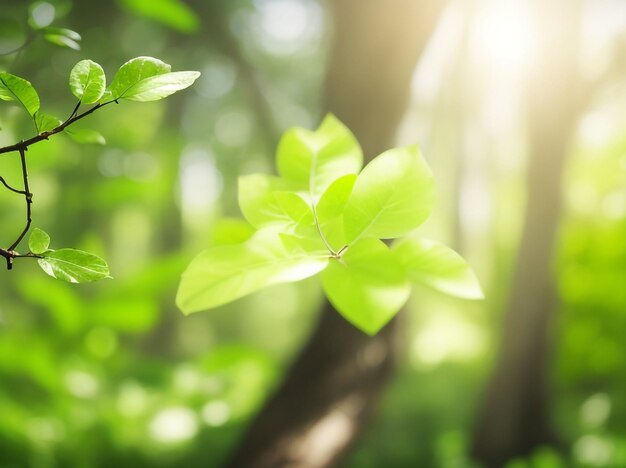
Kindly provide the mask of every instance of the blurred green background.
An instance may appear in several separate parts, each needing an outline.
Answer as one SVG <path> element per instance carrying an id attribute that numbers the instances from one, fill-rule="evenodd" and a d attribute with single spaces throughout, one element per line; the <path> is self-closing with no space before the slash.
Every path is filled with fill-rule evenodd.
<path id="1" fill-rule="evenodd" d="M 326 69 L 337 36 L 331 3 L 311 0 L 156 1 L 120 0 L 113 2 L 50 0 L 31 3 L 1 0 L 0 15 L 0 68 L 29 79 L 42 96 L 42 109 L 63 117 L 71 112 L 74 102 L 66 83 L 72 65 L 85 57 L 102 64 L 110 79 L 122 62 L 139 55 L 157 56 L 177 70 L 200 70 L 203 74 L 193 87 L 162 102 L 112 105 L 77 125 L 98 130 L 107 140 L 106 146 L 80 146 L 61 134 L 28 150 L 35 225 L 51 233 L 54 247 L 75 246 L 107 258 L 114 280 L 76 286 L 52 280 L 27 261 L 17 262 L 14 271 L 0 271 L 0 467 L 170 467 L 220 466 L 237 447 L 243 432 L 310 335 L 323 302 L 317 279 L 274 287 L 215 310 L 184 317 L 173 304 L 178 280 L 188 261 L 203 248 L 243 236 L 236 201 L 236 180 L 242 174 L 273 171 L 273 151 L 281 132 L 292 125 L 315 128 L 322 117 Z M 530 444 L 530 453 L 507 461 L 509 467 L 626 467 L 626 7 L 620 0 L 560 2 L 571 13 L 552 17 L 548 7 L 527 11 L 533 2 L 476 0 L 443 2 L 411 80 L 410 103 L 397 133 L 397 143 L 419 143 L 435 174 L 439 193 L 435 213 L 419 232 L 455 247 L 473 266 L 486 294 L 485 302 L 461 301 L 423 289 L 414 293 L 394 342 L 399 352 L 397 367 L 373 416 L 340 466 L 352 467 L 470 467 L 472 449 L 490 418 L 511 420 L 494 402 L 488 386 L 502 398 L 520 389 L 546 385 L 538 406 L 515 408 L 528 419 L 520 431 L 535 432 L 533 408 L 540 408 L 555 435 Z M 578 81 L 545 113 L 538 93 L 526 94 L 538 86 L 531 58 L 543 31 L 564 24 L 568 16 L 575 26 L 564 32 L 576 66 L 556 71 Z M 55 46 L 37 38 L 18 53 L 8 53 L 28 39 L 31 21 L 74 29 L 82 35 L 80 51 Z M 7 191 L 0 191 L 0 244 L 11 243 L 23 224 L 23 199 Z M 10 102 L 0 104 L 0 147 L 31 136 L 30 124 Z M 526 349 L 546 381 L 519 370 L 525 361 L 507 357 L 508 344 Z M 19 157 L 0 155 L 0 175 L 19 183 Z M 546 320 L 536 329 L 521 303 L 528 301 Z M 550 163 L 558 155 L 539 149 L 546 140 L 562 152 L 562 165 Z M 547 276 L 552 282 L 535 285 L 523 279 Z M 356 17 L 373 2 L 354 5 Z M 558 62 L 566 54 L 558 45 L 554 61 Z M 403 8 L 394 0 L 386 8 Z"/>

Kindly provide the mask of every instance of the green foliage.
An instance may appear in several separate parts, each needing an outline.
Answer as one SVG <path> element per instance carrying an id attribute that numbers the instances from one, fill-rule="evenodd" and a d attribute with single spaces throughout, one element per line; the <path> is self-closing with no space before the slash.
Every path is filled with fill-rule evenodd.
<path id="1" fill-rule="evenodd" d="M 30 116 L 34 117 L 40 107 L 40 103 L 39 96 L 30 82 L 24 79 L 6 72 L 0 72 L 0 99 L 7 101 L 11 101 L 14 100 L 19 102 L 29 114 Z"/>
<path id="2" fill-rule="evenodd" d="M 118 0 L 121 5 L 129 11 L 147 19 L 153 20 L 180 32 L 187 33 L 191 33 L 197 31 L 200 21 L 196 13 L 180 0 Z"/>
<path id="3" fill-rule="evenodd" d="M 65 249 L 55 250 L 49 249 L 50 237 L 46 232 L 38 228 L 34 228 L 30 236 L 28 243 L 31 255 L 38 258 L 38 263 L 44 272 L 53 277 L 59 279 L 72 283 L 83 283 L 96 281 L 105 278 L 109 278 L 109 269 L 107 263 L 99 257 L 90 253 L 74 249 Z"/>
<path id="4" fill-rule="evenodd" d="M 288 130 L 279 143 L 276 160 L 281 178 L 259 173 L 239 178 L 239 203 L 245 218 L 259 231 L 245 243 L 213 247 L 194 259 L 183 275 L 176 302 L 185 314 L 221 305 L 273 284 L 300 280 L 320 272 L 324 291 L 335 308 L 356 327 L 369 334 L 376 334 L 405 304 L 410 294 L 410 279 L 451 294 L 468 298 L 482 298 L 479 285 L 469 267 L 461 257 L 446 247 L 421 240 L 407 240 L 392 250 L 379 238 L 395 238 L 407 234 L 421 224 L 431 212 L 434 199 L 433 175 L 415 145 L 387 151 L 372 161 L 356 176 L 362 164 L 361 149 L 351 132 L 333 116 L 329 114 L 315 132 L 299 128 Z"/>
<path id="5" fill-rule="evenodd" d="M 158 100 L 188 87 L 199 77 L 200 73 L 195 71 L 175 72 L 170 72 L 171 66 L 157 59 L 150 57 L 137 57 L 126 62 L 115 75 L 106 95 L 105 100 L 125 99 L 142 102 Z"/>
<path id="6" fill-rule="evenodd" d="M 100 100 L 106 88 L 106 80 L 104 71 L 100 65 L 90 60 L 82 60 L 75 65 L 70 72 L 69 85 L 72 92 L 83 104 L 93 104 Z"/>
<path id="7" fill-rule="evenodd" d="M 3 186 L 15 193 L 23 195 L 26 203 L 27 222 L 25 227 L 12 245 L 5 249 L 0 248 L 0 254 L 7 262 L 7 268 L 12 269 L 13 260 L 30 257 L 37 258 L 40 266 L 50 276 L 73 283 L 90 282 L 109 277 L 109 268 L 105 261 L 95 255 L 75 249 L 48 250 L 50 239 L 46 233 L 37 229 L 33 231 L 29 241 L 30 252 L 25 255 L 19 254 L 16 249 L 30 228 L 33 195 L 30 191 L 25 153 L 29 146 L 44 140 L 57 133 L 64 132 L 78 143 L 105 144 L 104 137 L 98 132 L 88 129 L 69 129 L 70 125 L 108 104 L 124 99 L 139 101 L 153 101 L 161 99 L 190 86 L 199 76 L 200 72 L 190 71 L 171 73 L 171 66 L 153 57 L 137 57 L 121 66 L 107 91 L 105 73 L 100 65 L 90 60 L 81 60 L 70 71 L 69 86 L 72 93 L 79 101 L 67 120 L 63 122 L 55 117 L 40 111 L 40 100 L 35 88 L 27 80 L 5 72 L 0 72 L 0 100 L 19 102 L 33 119 L 38 134 L 27 140 L 0 148 L 0 154 L 18 152 L 20 156 L 24 187 L 22 191 L 11 186 L 1 177 Z M 48 29 L 46 33 L 77 41 L 81 37 L 70 30 Z M 79 114 L 80 105 L 91 105 L 91 108 Z"/>

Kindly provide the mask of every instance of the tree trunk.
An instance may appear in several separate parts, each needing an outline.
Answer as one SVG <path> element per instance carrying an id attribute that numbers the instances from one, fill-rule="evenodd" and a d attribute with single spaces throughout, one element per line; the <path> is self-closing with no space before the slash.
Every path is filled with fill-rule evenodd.
<path id="1" fill-rule="evenodd" d="M 555 241 L 561 209 L 561 176 L 571 137 L 582 102 L 582 95 L 577 73 L 576 48 L 578 36 L 578 12 L 575 4 L 561 1 L 536 4 L 543 14 L 536 16 L 539 24 L 537 37 L 542 39 L 536 46 L 537 59 L 529 82 L 528 115 L 530 138 L 527 183 L 527 202 L 526 217 L 505 318 L 500 357 L 488 384 L 475 429 L 472 448 L 473 455 L 487 467 L 502 467 L 511 458 L 528 455 L 540 445 L 559 445 L 550 425 L 550 397 L 548 373 L 551 354 L 550 349 L 549 329 L 556 305 L 552 269 Z"/>
<path id="2" fill-rule="evenodd" d="M 390 377 L 394 361 L 394 340 L 397 330 L 397 320 L 393 321 L 375 337 L 368 337 L 346 322 L 327 302 L 317 327 L 298 358 L 294 362 L 284 381 L 260 412 L 228 463 L 232 467 L 323 467 L 335 465 L 347 452 L 370 415 L 382 390 Z M 338 0 L 331 3 L 334 16 L 335 40 L 327 75 L 324 107 L 335 114 L 351 128 L 362 145 L 367 159 L 392 146 L 397 128 L 409 100 L 411 77 L 419 56 L 435 24 L 444 3 L 409 0 L 378 1 L 368 0 Z"/>

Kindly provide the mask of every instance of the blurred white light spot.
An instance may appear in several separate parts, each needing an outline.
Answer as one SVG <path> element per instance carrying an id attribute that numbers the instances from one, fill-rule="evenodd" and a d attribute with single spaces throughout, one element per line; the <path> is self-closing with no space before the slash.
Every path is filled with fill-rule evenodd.
<path id="1" fill-rule="evenodd" d="M 181 158 L 180 187 L 181 187 L 182 205 L 183 211 L 191 215 L 207 213 L 212 208 L 214 203 L 220 195 L 222 190 L 222 177 L 215 165 L 213 157 L 208 151 L 198 148 L 186 148 Z"/>
<path id="2" fill-rule="evenodd" d="M 97 395 L 99 388 L 98 382 L 93 375 L 82 371 L 70 371 L 65 376 L 65 384 L 69 392 L 75 396 L 83 398 L 91 398 Z"/>
<path id="3" fill-rule="evenodd" d="M 594 466 L 608 466 L 613 454 L 614 448 L 612 443 L 608 440 L 599 436 L 591 435 L 585 435 L 576 442 L 573 448 L 575 459 L 582 464 Z"/>
<path id="4" fill-rule="evenodd" d="M 236 74 L 233 66 L 229 62 L 221 63 L 216 63 L 212 62 L 202 70 L 202 79 L 198 81 L 197 88 L 197 92 L 205 98 L 214 99 L 220 98 L 227 94 L 234 86 L 236 78 Z"/>
<path id="5" fill-rule="evenodd" d="M 190 439 L 195 436 L 198 430 L 198 423 L 194 412 L 188 408 L 184 407 L 172 407 L 163 410 L 156 414 L 149 424 L 149 431 L 152 438 L 159 442 L 166 443 L 178 443 Z"/>
<path id="6" fill-rule="evenodd" d="M 411 356 L 414 363 L 432 366 L 436 366 L 447 360 L 464 361 L 473 359 L 484 351 L 484 338 L 480 329 L 474 325 L 451 318 L 440 318 L 426 324 L 416 336 L 413 343 Z"/>
<path id="7" fill-rule="evenodd" d="M 354 424 L 348 413 L 342 408 L 336 408 L 319 420 L 309 431 L 308 437 L 305 438 L 293 449 L 299 452 L 298 456 L 304 458 L 306 466 L 325 466 L 329 464 L 332 456 L 336 453 L 336 448 L 341 446 L 349 440 L 354 430 Z"/>
<path id="8" fill-rule="evenodd" d="M 321 30 L 322 20 L 322 12 L 318 4 L 311 2 L 307 2 L 292 0 L 260 0 L 256 2 L 259 10 L 258 21 L 261 31 L 260 43 L 265 49 L 278 54 L 291 54 L 317 36 Z"/>
<path id="9" fill-rule="evenodd" d="M 208 425 L 216 427 L 224 425 L 228 421 L 230 417 L 230 408 L 225 402 L 221 401 L 213 401 L 206 404 L 202 409 L 201 413 L 203 421 Z"/>
<path id="10" fill-rule="evenodd" d="M 37 27 L 45 27 L 51 24 L 55 17 L 55 7 L 51 4 L 47 2 L 37 2 L 31 6 L 31 10 L 30 14 L 33 21 Z"/>
<path id="11" fill-rule="evenodd" d="M 249 139 L 252 132 L 252 122 L 249 114 L 239 111 L 228 111 L 222 113 L 217 119 L 215 125 L 215 135 L 224 145 L 234 147 L 244 145 Z"/>
<path id="12" fill-rule="evenodd" d="M 613 220 L 617 220 L 622 219 L 626 217 L 626 192 L 622 191 L 616 191 L 605 196 L 602 202 L 602 210 L 604 215 L 608 218 Z"/>
<path id="13" fill-rule="evenodd" d="M 201 383 L 201 375 L 192 367 L 184 365 L 177 368 L 174 373 L 173 380 L 174 386 L 181 394 L 189 394 L 198 391 Z"/>
<path id="14" fill-rule="evenodd" d="M 121 386 L 116 402 L 118 411 L 126 417 L 132 417 L 140 415 L 146 408 L 147 404 L 147 400 L 146 391 L 138 383 L 130 381 L 131 382 L 126 382 Z"/>
<path id="15" fill-rule="evenodd" d="M 593 395 L 585 401 L 581 407 L 580 414 L 581 420 L 584 425 L 589 428 L 596 428 L 604 424 L 610 415 L 611 409 L 611 401 L 608 395 L 604 393 L 598 393 Z"/>
<path id="16" fill-rule="evenodd" d="M 126 157 L 126 153 L 117 149 L 105 150 L 98 160 L 98 168 L 101 174 L 107 177 L 118 177 L 122 175 L 124 171 L 124 161 Z"/>

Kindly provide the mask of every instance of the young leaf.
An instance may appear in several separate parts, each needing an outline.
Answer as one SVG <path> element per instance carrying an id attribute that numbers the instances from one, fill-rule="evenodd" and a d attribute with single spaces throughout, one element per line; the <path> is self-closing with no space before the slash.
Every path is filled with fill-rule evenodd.
<path id="1" fill-rule="evenodd" d="M 64 132 L 69 136 L 76 142 L 82 144 L 90 144 L 105 145 L 106 141 L 104 137 L 98 132 L 94 130 L 89 129 L 85 129 L 65 128 Z"/>
<path id="2" fill-rule="evenodd" d="M 289 184 L 279 178 L 264 174 L 253 174 L 239 177 L 238 194 L 240 208 L 247 221 L 258 229 L 274 225 L 293 227 L 298 224 L 313 225 L 313 216 L 311 208 L 300 196 L 293 192 L 288 192 Z"/>
<path id="3" fill-rule="evenodd" d="M 104 260 L 97 256 L 83 251 L 72 249 L 61 249 L 54 251 L 48 251 L 43 254 L 43 258 L 38 259 L 39 266 L 49 275 L 55 278 L 74 283 L 83 283 L 96 281 L 105 278 L 109 277 L 109 269 L 107 264 Z"/>
<path id="4" fill-rule="evenodd" d="M 122 98 L 134 101 L 145 102 L 159 100 L 164 98 L 176 92 L 191 86 L 200 75 L 199 71 L 182 71 L 163 74 L 146 78 L 142 80 L 127 90 Z"/>
<path id="5" fill-rule="evenodd" d="M 226 245 L 212 248 L 198 255 L 191 263 L 183 274 L 176 300 L 178 307 L 186 314 L 216 307 L 244 296 L 268 286 L 280 283 L 298 281 L 318 273 L 328 264 L 328 258 L 323 253 L 311 253 L 300 245 L 298 240 L 288 236 L 279 236 L 276 232 L 263 230 L 256 233 L 250 240 L 238 245 Z"/>
<path id="6" fill-rule="evenodd" d="M 346 241 L 344 229 L 343 213 L 348 200 L 357 177 L 355 174 L 349 174 L 335 180 L 322 195 L 316 207 L 317 218 L 322 232 L 329 243 L 333 248 L 338 249 L 346 245 Z"/>
<path id="7" fill-rule="evenodd" d="M 44 39 L 53 44 L 62 47 L 66 47 L 75 50 L 80 50 L 80 44 L 73 39 L 65 35 L 59 34 L 44 34 L 43 37 Z"/>
<path id="8" fill-rule="evenodd" d="M 405 235 L 420 225 L 429 215 L 434 204 L 434 186 L 432 173 L 415 145 L 386 151 L 369 163 L 358 176 L 344 212 L 344 224 L 347 242 L 351 243 L 360 238 L 393 238 Z"/>
<path id="9" fill-rule="evenodd" d="M 14 75 L 4 72 L 0 72 L 0 99 L 8 101 L 15 100 L 21 103 L 29 114 L 34 117 L 35 113 L 39 110 L 40 106 L 39 96 L 30 82 Z"/>
<path id="10" fill-rule="evenodd" d="M 71 92 L 84 104 L 92 104 L 97 102 L 103 96 L 106 86 L 106 80 L 104 71 L 100 65 L 90 60 L 81 60 L 73 67 L 70 73 L 69 84 Z"/>
<path id="11" fill-rule="evenodd" d="M 312 196 L 316 199 L 337 178 L 347 174 L 356 174 L 362 168 L 362 151 L 356 139 L 347 127 L 330 113 L 323 121 L 319 128 L 314 132 L 301 128 L 295 128 L 286 132 L 279 142 L 276 158 L 276 162 L 279 174 L 284 178 L 297 184 L 300 189 L 310 191 Z"/>
<path id="12" fill-rule="evenodd" d="M 425 239 L 416 239 L 410 238 L 395 243 L 392 250 L 397 259 L 405 265 L 409 279 L 426 285 L 436 290 L 455 296 L 470 299 L 480 299 L 484 297 L 478 281 L 474 273 L 464 259 L 453 250 L 439 243 Z"/>
<path id="13" fill-rule="evenodd" d="M 50 131 L 57 127 L 61 124 L 61 121 L 57 118 L 48 114 L 45 114 L 38 111 L 35 115 L 35 124 L 37 128 L 39 133 Z"/>
<path id="14" fill-rule="evenodd" d="M 44 231 L 38 228 L 34 228 L 29 237 L 28 246 L 29 244 L 29 249 L 32 253 L 37 255 L 45 253 L 48 250 L 50 242 L 50 236 Z"/>
<path id="15" fill-rule="evenodd" d="M 109 99 L 113 100 L 125 97 L 133 87 L 143 80 L 150 77 L 170 72 L 171 66 L 158 59 L 150 57 L 137 57 L 128 61 L 122 65 L 114 77 L 108 89 L 110 93 Z"/>
<path id="16" fill-rule="evenodd" d="M 66 28 L 50 27 L 44 27 L 39 30 L 44 34 L 57 35 L 64 36 L 75 41 L 81 41 L 81 35 L 77 32 Z"/>
<path id="17" fill-rule="evenodd" d="M 375 239 L 362 239 L 347 250 L 341 259 L 332 259 L 321 275 L 323 288 L 331 303 L 348 321 L 367 334 L 374 335 L 399 311 L 409 297 L 410 285 L 402 266 L 382 241 Z"/>

